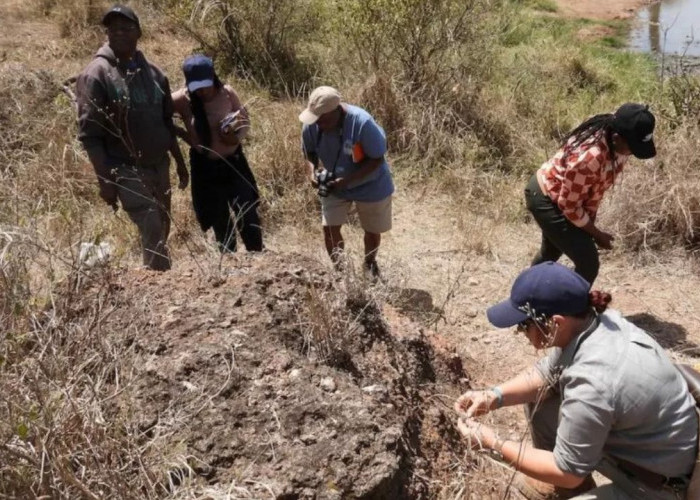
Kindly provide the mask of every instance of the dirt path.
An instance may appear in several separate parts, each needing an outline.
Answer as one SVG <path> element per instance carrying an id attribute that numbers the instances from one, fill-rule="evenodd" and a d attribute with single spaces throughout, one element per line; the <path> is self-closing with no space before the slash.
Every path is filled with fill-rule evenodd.
<path id="1" fill-rule="evenodd" d="M 652 3 L 650 0 L 556 0 L 557 5 L 560 13 L 567 17 L 592 19 L 599 20 L 605 20 L 626 19 L 632 16 L 637 9 L 645 5 Z"/>

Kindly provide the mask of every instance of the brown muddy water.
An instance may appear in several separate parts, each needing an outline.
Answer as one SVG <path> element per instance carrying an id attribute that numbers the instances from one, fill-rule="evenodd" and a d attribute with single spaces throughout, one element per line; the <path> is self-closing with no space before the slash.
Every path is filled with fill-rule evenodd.
<path id="1" fill-rule="evenodd" d="M 700 0 L 663 0 L 638 11 L 630 36 L 630 47 L 635 50 L 660 54 L 683 55 L 695 58 L 700 56 Z"/>

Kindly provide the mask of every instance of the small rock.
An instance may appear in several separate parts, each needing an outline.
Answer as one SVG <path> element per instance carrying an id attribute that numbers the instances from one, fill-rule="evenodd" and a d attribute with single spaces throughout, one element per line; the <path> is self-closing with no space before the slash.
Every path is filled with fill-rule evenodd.
<path id="1" fill-rule="evenodd" d="M 290 371 L 289 376 L 291 378 L 298 378 L 301 374 L 301 370 L 297 368 Z"/>
<path id="2" fill-rule="evenodd" d="M 182 385 L 189 391 L 195 391 L 197 390 L 197 386 L 193 384 L 188 381 L 182 381 Z"/>
<path id="3" fill-rule="evenodd" d="M 334 392 L 336 389 L 336 384 L 332 378 L 330 377 L 326 377 L 322 379 L 320 383 L 320 387 L 324 390 L 328 392 Z"/>
<path id="4" fill-rule="evenodd" d="M 313 435 L 309 434 L 308 435 L 304 435 L 300 437 L 300 439 L 305 445 L 309 445 L 313 444 L 317 442 L 317 438 Z"/>
<path id="5" fill-rule="evenodd" d="M 474 286 L 479 285 L 479 281 L 477 279 L 473 278 L 469 278 L 467 281 L 467 284 L 470 286 Z"/>
<path id="6" fill-rule="evenodd" d="M 223 328 L 227 328 L 232 325 L 232 320 L 229 318 L 220 323 L 220 326 Z"/>
<path id="7" fill-rule="evenodd" d="M 168 317 L 161 323 L 160 327 L 163 331 L 177 325 L 181 322 L 180 318 Z"/>
<path id="8" fill-rule="evenodd" d="M 470 340 L 473 341 L 478 341 L 479 339 L 479 337 L 475 336 L 471 336 Z"/>
<path id="9" fill-rule="evenodd" d="M 477 316 L 478 316 L 478 311 L 474 309 L 467 309 L 464 314 L 468 317 L 473 318 Z"/>
<path id="10" fill-rule="evenodd" d="M 362 388 L 362 391 L 368 393 L 375 393 L 386 392 L 386 390 L 382 385 L 376 384 L 374 385 L 370 385 Z"/>

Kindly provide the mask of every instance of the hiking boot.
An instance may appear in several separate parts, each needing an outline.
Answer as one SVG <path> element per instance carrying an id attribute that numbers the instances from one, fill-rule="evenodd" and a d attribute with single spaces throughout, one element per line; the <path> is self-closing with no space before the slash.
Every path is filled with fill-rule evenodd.
<path id="1" fill-rule="evenodd" d="M 586 492 L 596 487 L 596 484 L 591 475 L 588 475 L 578 487 L 571 489 L 560 487 L 531 478 L 518 472 L 513 483 L 514 487 L 528 500 L 564 500 L 573 498 Z"/>
<path id="2" fill-rule="evenodd" d="M 382 281 L 382 279 L 376 260 L 366 261 L 364 263 L 363 269 L 365 277 L 369 279 L 373 283 L 377 283 L 378 281 Z"/>

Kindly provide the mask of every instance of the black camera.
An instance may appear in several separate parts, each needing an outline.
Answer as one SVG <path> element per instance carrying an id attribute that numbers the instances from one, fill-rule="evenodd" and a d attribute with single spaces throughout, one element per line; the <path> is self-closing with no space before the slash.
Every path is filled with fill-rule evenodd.
<path id="1" fill-rule="evenodd" d="M 318 195 L 322 197 L 327 197 L 332 189 L 332 186 L 328 185 L 331 181 L 335 179 L 334 173 L 324 169 L 315 173 L 316 180 L 318 183 Z"/>

